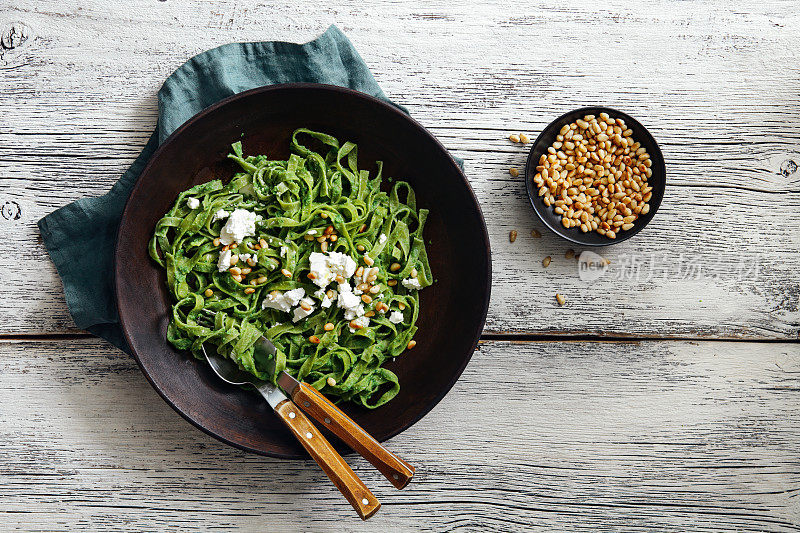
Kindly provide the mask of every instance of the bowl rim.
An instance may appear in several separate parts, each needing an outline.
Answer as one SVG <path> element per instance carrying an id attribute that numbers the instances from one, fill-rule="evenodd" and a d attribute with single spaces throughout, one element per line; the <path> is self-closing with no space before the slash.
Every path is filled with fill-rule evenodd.
<path id="1" fill-rule="evenodd" d="M 141 177 L 150 171 L 161 153 L 165 151 L 175 139 L 194 124 L 230 102 L 257 94 L 290 90 L 327 90 L 366 100 L 407 121 L 421 135 L 428 138 L 447 158 L 462 181 L 478 215 L 480 236 L 485 241 L 486 279 L 483 289 L 484 297 L 480 304 L 478 319 L 475 323 L 474 340 L 452 377 L 436 396 L 413 419 L 377 440 L 383 442 L 394 437 L 414 425 L 438 405 L 460 378 L 478 347 L 488 314 L 492 283 L 492 256 L 488 228 L 479 202 L 463 170 L 440 141 L 415 119 L 391 102 L 350 88 L 327 84 L 302 82 L 298 83 L 282 83 L 259 87 L 231 95 L 205 108 L 190 118 L 168 136 L 151 155 L 139 175 L 126 200 L 116 235 L 114 258 L 114 288 L 115 304 L 124 338 L 140 370 L 150 384 L 167 404 L 188 422 L 208 435 L 235 448 L 260 455 L 282 459 L 307 459 L 308 456 L 261 449 L 228 439 L 206 427 L 177 406 L 157 384 L 146 369 L 132 342 L 119 296 L 122 289 L 120 281 L 125 272 L 121 267 L 119 242 L 124 228 L 122 221 L 128 217 L 134 195 L 142 187 Z M 336 446 L 338 452 L 343 455 L 352 454 L 353 449 Z"/>
<path id="2" fill-rule="evenodd" d="M 633 117 L 617 109 L 605 106 L 585 106 L 564 113 L 549 123 L 539 134 L 531 146 L 526 162 L 525 173 L 526 191 L 533 210 L 541 222 L 554 234 L 570 242 L 587 247 L 601 247 L 616 244 L 631 238 L 642 230 L 652 221 L 660 206 L 666 187 L 666 166 L 662 151 L 655 138 L 646 127 Z M 549 129 L 564 121 L 570 116 L 577 114 L 597 114 L 605 112 L 610 115 L 614 114 L 616 118 L 622 118 L 626 123 L 633 124 L 652 142 L 659 160 L 658 170 L 662 175 L 661 183 L 658 188 L 658 194 L 653 195 L 658 201 L 652 202 L 648 220 L 642 224 L 638 225 L 614 239 L 607 239 L 607 242 L 587 242 L 581 239 L 581 232 L 575 237 L 562 231 L 562 228 L 555 227 L 549 220 L 542 215 L 541 211 L 547 208 L 536 193 L 532 186 L 535 166 L 537 162 L 533 161 L 534 155 Z"/>

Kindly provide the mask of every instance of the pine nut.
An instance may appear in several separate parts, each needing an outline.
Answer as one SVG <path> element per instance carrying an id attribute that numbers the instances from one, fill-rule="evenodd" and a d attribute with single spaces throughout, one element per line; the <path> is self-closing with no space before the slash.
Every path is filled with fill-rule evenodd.
<path id="1" fill-rule="evenodd" d="M 308 311 L 312 310 L 312 306 L 307 303 L 303 301 L 300 302 L 300 306 L 303 310 Z"/>
<path id="2" fill-rule="evenodd" d="M 513 243 L 516 240 L 517 236 L 517 231 L 515 230 L 511 230 L 509 234 L 509 241 Z"/>
<path id="3" fill-rule="evenodd" d="M 326 219 L 328 218 L 328 214 L 324 212 L 322 212 L 321 211 L 320 216 L 322 219 Z"/>
<path id="4" fill-rule="evenodd" d="M 575 257 L 575 251 L 572 249 L 568 249 L 565 253 L 565 258 L 570 259 L 571 259 Z"/>
<path id="5" fill-rule="evenodd" d="M 248 287 L 244 289 L 244 293 L 247 294 L 251 294 L 255 292 L 255 288 L 251 287 Z"/>
<path id="6" fill-rule="evenodd" d="M 230 259 L 230 265 L 232 266 L 237 264 L 239 260 L 239 256 L 237 255 L 232 255 Z"/>
<path id="7" fill-rule="evenodd" d="M 375 285 L 369 289 L 369 292 L 372 294 L 377 294 L 379 293 L 381 289 L 380 285 Z"/>
<path id="8" fill-rule="evenodd" d="M 324 231 L 324 235 L 330 235 L 333 233 L 334 229 L 333 225 L 329 225 Z"/>
<path id="9" fill-rule="evenodd" d="M 514 169 L 513 167 L 509 169 L 509 174 L 513 177 L 517 177 L 519 176 L 519 172 L 515 167 Z"/>
<path id="10" fill-rule="evenodd" d="M 323 253 L 327 252 L 328 247 L 328 243 L 326 242 L 322 242 L 320 246 L 321 250 L 322 254 Z"/>
<path id="11" fill-rule="evenodd" d="M 357 320 L 353 320 L 349 322 L 349 327 L 356 330 L 364 328 L 360 324 L 355 321 Z"/>
<path id="12" fill-rule="evenodd" d="M 251 267 L 255 267 L 257 263 L 256 262 L 253 258 L 248 258 L 246 262 Z"/>
<path id="13" fill-rule="evenodd" d="M 370 318 L 375 316 L 375 311 L 370 310 L 370 311 L 365 312 L 364 316 Z"/>
<path id="14" fill-rule="evenodd" d="M 395 272 L 399 270 L 400 270 L 401 266 L 399 263 L 392 263 L 390 267 L 390 271 Z"/>
<path id="15" fill-rule="evenodd" d="M 595 231 L 614 239 L 619 226 L 631 223 L 642 213 L 650 189 L 645 188 L 647 177 L 652 175 L 652 160 L 643 147 L 633 139 L 633 131 L 625 125 L 624 121 L 614 119 L 602 113 L 598 118 L 590 114 L 563 126 L 555 141 L 540 158 L 533 180 L 546 206 L 554 206 L 554 212 L 561 216 L 562 225 L 566 228 L 579 228 L 581 232 Z M 625 219 L 616 218 L 617 214 Z"/>
<path id="16" fill-rule="evenodd" d="M 239 268 L 237 267 L 233 267 L 228 271 L 234 276 L 241 276 L 242 272 L 243 271 Z"/>
<path id="17" fill-rule="evenodd" d="M 413 349 L 416 345 L 417 344 L 415 340 L 410 340 L 406 348 L 410 350 Z"/>
<path id="18" fill-rule="evenodd" d="M 416 278 L 418 274 L 418 272 L 416 268 L 412 268 L 412 269 L 410 272 L 410 277 L 412 278 Z"/>
<path id="19" fill-rule="evenodd" d="M 531 232 L 531 236 L 535 238 L 541 238 L 542 235 L 541 234 L 538 230 L 534 229 Z"/>
<path id="20" fill-rule="evenodd" d="M 221 242 L 219 238 L 215 238 L 213 241 L 213 245 L 216 247 L 220 245 Z"/>
<path id="21" fill-rule="evenodd" d="M 364 268 L 362 267 L 364 266 L 358 266 L 358 267 L 354 273 L 355 277 L 359 278 L 362 276 Z"/>
<path id="22" fill-rule="evenodd" d="M 258 285 L 258 281 L 255 279 L 251 279 L 250 281 L 250 285 L 254 286 Z"/>
<path id="23" fill-rule="evenodd" d="M 334 293 L 332 289 L 329 289 L 325 294 L 329 299 L 333 299 L 334 295 Z"/>
<path id="24" fill-rule="evenodd" d="M 519 141 L 524 144 L 527 144 L 530 140 L 528 136 L 522 133 L 520 133 L 519 136 Z"/>
<path id="25" fill-rule="evenodd" d="M 516 134 L 512 134 L 508 137 L 511 142 L 516 143 L 520 142 L 520 139 L 518 135 Z"/>
<path id="26" fill-rule="evenodd" d="M 361 297 L 361 299 L 364 303 L 369 304 L 372 302 L 372 297 L 367 294 L 362 294 Z"/>
<path id="27" fill-rule="evenodd" d="M 259 243 L 262 249 L 266 249 L 268 248 L 268 244 L 266 240 L 262 238 L 259 241 Z"/>
<path id="28" fill-rule="evenodd" d="M 324 330 L 327 331 L 331 331 L 335 328 L 334 324 L 329 322 L 324 325 Z"/>
<path id="29" fill-rule="evenodd" d="M 397 285 L 397 280 L 388 280 L 387 283 L 388 286 L 393 287 Z"/>
<path id="30" fill-rule="evenodd" d="M 281 269 L 281 272 L 285 277 L 290 278 L 292 277 L 292 273 L 288 270 L 284 268 L 285 269 Z"/>
<path id="31" fill-rule="evenodd" d="M 338 240 L 338 236 L 335 234 L 331 235 L 329 237 L 330 242 L 336 242 Z"/>
<path id="32" fill-rule="evenodd" d="M 327 385 L 332 387 L 336 385 L 336 380 L 332 377 L 328 377 L 326 381 Z"/>
<path id="33" fill-rule="evenodd" d="M 339 275 L 336 275 L 335 280 L 338 284 L 344 283 L 345 280 L 343 276 Z"/>
<path id="34" fill-rule="evenodd" d="M 557 301 L 560 306 L 564 306 L 566 301 L 564 296 L 561 296 L 563 295 L 557 293 L 555 296 L 555 297 Z"/>
<path id="35" fill-rule="evenodd" d="M 365 247 L 362 245 L 357 245 L 356 247 L 357 251 L 362 252 L 362 254 L 365 250 Z"/>
<path id="36" fill-rule="evenodd" d="M 543 267 L 547 268 L 550 264 L 551 262 L 551 258 L 552 257 L 548 256 L 544 258 L 542 262 Z"/>
<path id="37" fill-rule="evenodd" d="M 241 283 L 243 278 L 239 275 L 233 275 L 232 277 L 236 282 Z"/>
<path id="38" fill-rule="evenodd" d="M 241 271 L 243 275 L 247 275 L 251 273 L 252 271 L 252 269 L 248 267 L 244 267 L 246 268 L 242 268 Z"/>
<path id="39" fill-rule="evenodd" d="M 268 278 L 265 276 L 260 276 L 255 280 L 258 284 L 262 284 L 267 282 Z"/>
<path id="40" fill-rule="evenodd" d="M 313 344 L 319 344 L 321 341 L 317 336 L 313 335 L 308 338 L 308 340 Z"/>
<path id="41" fill-rule="evenodd" d="M 374 260 L 367 255 L 364 255 L 363 258 L 365 264 L 369 266 L 371 266 L 374 264 Z"/>
<path id="42" fill-rule="evenodd" d="M 398 307 L 401 311 L 405 310 L 406 306 L 403 302 L 398 302 Z"/>
<path id="43" fill-rule="evenodd" d="M 213 290 L 209 288 L 210 289 L 206 289 L 204 293 L 205 297 L 208 297 L 206 298 L 213 296 Z"/>

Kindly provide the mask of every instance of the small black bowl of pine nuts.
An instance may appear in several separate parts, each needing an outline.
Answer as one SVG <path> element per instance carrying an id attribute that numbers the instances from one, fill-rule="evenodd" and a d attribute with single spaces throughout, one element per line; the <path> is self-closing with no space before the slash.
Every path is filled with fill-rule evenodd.
<path id="1" fill-rule="evenodd" d="M 626 114 L 607 107 L 586 107 L 564 114 L 545 128 L 533 144 L 526 164 L 526 185 L 531 204 L 542 222 L 554 232 L 572 242 L 587 246 L 605 246 L 628 239 L 640 231 L 654 216 L 661 202 L 665 188 L 665 166 L 663 156 L 654 138 L 639 122 Z"/>

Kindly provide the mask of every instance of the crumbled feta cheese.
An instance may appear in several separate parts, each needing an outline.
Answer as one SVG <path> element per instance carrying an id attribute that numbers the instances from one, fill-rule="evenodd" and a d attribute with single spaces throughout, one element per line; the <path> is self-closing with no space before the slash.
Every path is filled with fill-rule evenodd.
<path id="1" fill-rule="evenodd" d="M 255 230 L 256 214 L 243 209 L 236 209 L 230 215 L 227 222 L 220 232 L 220 241 L 226 245 L 235 242 L 239 243 L 246 237 L 255 235 Z"/>
<path id="2" fill-rule="evenodd" d="M 410 289 L 417 290 L 421 289 L 421 286 L 419 281 L 418 278 L 410 278 L 402 280 L 402 284 L 405 288 Z"/>
<path id="3" fill-rule="evenodd" d="M 353 294 L 359 296 L 363 294 L 363 291 L 357 288 L 353 289 Z"/>
<path id="4" fill-rule="evenodd" d="M 231 265 L 230 262 L 232 254 L 230 250 L 220 251 L 217 265 L 219 272 L 223 272 L 228 271 Z"/>
<path id="5" fill-rule="evenodd" d="M 307 231 L 307 235 L 312 235 L 312 236 L 317 234 L 318 233 L 317 230 L 313 229 Z"/>
<path id="6" fill-rule="evenodd" d="M 333 281 L 338 274 L 346 279 L 352 276 L 356 268 L 356 263 L 351 257 L 345 254 L 337 252 L 329 252 L 326 254 L 313 251 L 310 255 L 310 272 L 315 275 L 314 283 L 319 287 L 324 288 Z"/>
<path id="7" fill-rule="evenodd" d="M 379 237 L 379 244 L 384 244 L 388 239 L 388 238 L 385 234 L 381 233 Z"/>
<path id="8" fill-rule="evenodd" d="M 390 314 L 389 319 L 389 321 L 394 324 L 398 324 L 404 320 L 403 314 L 399 311 L 394 311 Z"/>
<path id="9" fill-rule="evenodd" d="M 303 288 L 296 288 L 281 294 L 279 291 L 273 291 L 269 293 L 262 303 L 262 309 L 268 309 L 266 308 L 276 309 L 288 313 L 290 312 L 292 307 L 297 305 L 304 296 L 305 292 Z"/>
<path id="10" fill-rule="evenodd" d="M 253 257 L 252 254 L 246 253 L 242 254 L 239 254 L 239 259 L 244 262 L 245 262 Z"/>
<path id="11" fill-rule="evenodd" d="M 362 303 L 358 305 L 358 306 L 352 309 L 346 309 L 344 312 L 344 318 L 347 320 L 351 320 L 357 317 L 362 317 L 365 313 L 365 309 Z"/>
<path id="12" fill-rule="evenodd" d="M 344 310 L 344 318 L 347 320 L 351 320 L 358 316 L 363 316 L 365 312 L 364 308 L 359 297 L 352 292 L 342 290 L 342 285 L 346 285 L 349 290 L 349 285 L 341 284 L 340 286 L 340 290 L 337 301 L 337 306 Z"/>
<path id="13" fill-rule="evenodd" d="M 363 328 L 367 327 L 369 325 L 370 321 L 369 317 L 363 316 L 353 320 L 354 324 L 361 326 Z"/>
<path id="14" fill-rule="evenodd" d="M 300 306 L 296 307 L 293 312 L 293 322 L 295 323 L 305 318 L 314 312 L 315 308 L 313 305 L 314 301 L 307 297 L 301 300 L 300 303 L 305 304 L 311 308 L 307 310 Z"/>
<path id="15" fill-rule="evenodd" d="M 200 201 L 196 198 L 192 197 L 188 197 L 186 202 L 188 207 L 193 210 L 199 208 L 200 206 Z"/>
<path id="16" fill-rule="evenodd" d="M 219 220 L 222 220 L 229 217 L 230 213 L 227 211 L 223 209 L 218 209 L 214 214 L 211 222 L 215 222 Z"/>
<path id="17" fill-rule="evenodd" d="M 281 246 L 280 249 L 280 255 L 281 257 L 285 257 L 288 251 L 288 248 L 285 246 Z"/>
<path id="18" fill-rule="evenodd" d="M 321 300 L 320 306 L 323 308 L 329 308 L 332 303 L 332 299 L 327 296 L 323 288 L 321 288 L 314 293 L 314 296 Z"/>
<path id="19" fill-rule="evenodd" d="M 305 290 L 302 288 L 297 288 L 286 292 L 284 297 L 288 298 L 292 306 L 298 305 L 298 304 L 305 295 Z"/>

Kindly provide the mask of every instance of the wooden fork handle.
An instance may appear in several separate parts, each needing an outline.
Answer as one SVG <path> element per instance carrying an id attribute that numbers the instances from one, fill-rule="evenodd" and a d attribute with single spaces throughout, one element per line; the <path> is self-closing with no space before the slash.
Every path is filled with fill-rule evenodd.
<path id="1" fill-rule="evenodd" d="M 385 448 L 360 426 L 315 389 L 306 383 L 301 383 L 293 389 L 291 395 L 294 402 L 325 427 L 329 429 L 338 437 L 372 464 L 398 489 L 404 488 L 411 480 L 415 471 L 412 466 Z"/>
<path id="2" fill-rule="evenodd" d="M 275 411 L 321 468 L 349 502 L 364 521 L 377 512 L 381 505 L 376 498 L 327 440 L 299 409 L 290 400 L 284 400 L 276 406 Z"/>

